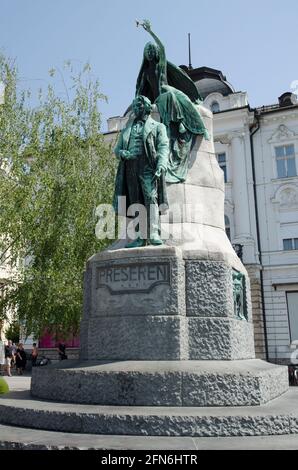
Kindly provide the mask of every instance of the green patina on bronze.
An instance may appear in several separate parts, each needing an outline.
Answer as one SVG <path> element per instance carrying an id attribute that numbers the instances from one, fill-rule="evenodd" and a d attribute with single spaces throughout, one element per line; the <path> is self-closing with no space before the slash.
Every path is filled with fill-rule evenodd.
<path id="1" fill-rule="evenodd" d="M 119 214 L 118 200 L 119 196 L 125 196 L 127 208 L 133 204 L 142 204 L 147 210 L 147 240 L 154 245 L 162 244 L 159 234 L 159 211 L 161 206 L 165 211 L 168 207 L 166 191 L 165 174 L 167 168 L 169 152 L 169 143 L 165 125 L 150 118 L 151 104 L 149 99 L 143 96 L 137 96 L 133 102 L 133 110 L 135 118 L 130 120 L 120 134 L 117 144 L 114 151 L 119 160 L 119 165 L 116 178 L 114 201 L 114 210 Z M 139 236 L 126 247 L 144 246 L 146 242 L 145 237 Z"/>
<path id="2" fill-rule="evenodd" d="M 144 50 L 144 59 L 137 79 L 136 90 L 136 96 L 132 105 L 133 115 L 121 133 L 114 151 L 119 160 L 119 165 L 115 184 L 114 207 L 116 213 L 123 215 L 118 205 L 120 197 L 126 197 L 126 208 L 134 204 L 140 204 L 146 207 L 147 213 L 147 236 L 141 235 L 139 229 L 135 240 L 126 247 L 139 247 L 149 243 L 155 245 L 163 244 L 160 238 L 160 218 L 161 206 L 164 213 L 168 206 L 166 191 L 166 183 L 179 183 L 186 180 L 190 153 L 196 135 L 202 135 L 209 140 L 208 133 L 201 117 L 197 106 L 202 100 L 194 83 L 183 70 L 167 61 L 164 46 L 160 40 L 151 29 L 149 21 L 145 20 L 141 25 L 152 36 L 156 44 L 147 43 Z M 160 114 L 161 124 L 150 117 L 151 102 L 155 103 Z"/>
<path id="3" fill-rule="evenodd" d="M 167 61 L 164 46 L 158 37 L 151 29 L 150 22 L 144 19 L 143 23 L 139 23 L 153 38 L 156 44 L 152 43 L 147 43 L 144 49 L 144 55 L 136 86 L 136 95 L 144 95 L 157 105 L 161 120 L 166 126 L 169 139 L 170 151 L 168 166 L 166 176 L 166 181 L 170 183 L 177 183 L 185 181 L 188 169 L 188 161 L 194 140 L 197 135 L 202 135 L 209 140 L 209 136 L 196 105 L 200 104 L 202 100 L 194 83 L 190 78 L 182 69 Z"/>
<path id="4" fill-rule="evenodd" d="M 233 288 L 234 308 L 234 312 L 235 316 L 239 319 L 248 321 L 248 317 L 246 297 L 246 289 L 245 276 L 240 272 L 233 270 Z"/>

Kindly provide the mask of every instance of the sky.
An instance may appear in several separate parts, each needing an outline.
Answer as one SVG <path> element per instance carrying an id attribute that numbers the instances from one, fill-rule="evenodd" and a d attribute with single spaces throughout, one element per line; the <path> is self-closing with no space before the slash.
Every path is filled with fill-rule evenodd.
<path id="1" fill-rule="evenodd" d="M 53 66 L 62 69 L 65 61 L 72 60 L 79 68 L 89 61 L 94 78 L 99 80 L 102 93 L 108 97 L 108 103 L 102 103 L 103 131 L 107 130 L 105 122 L 108 117 L 122 115 L 133 99 L 136 80 L 142 60 L 144 46 L 151 38 L 141 27 L 137 28 L 135 20 L 150 19 L 153 30 L 160 38 L 165 46 L 167 59 L 177 65 L 188 64 L 188 33 L 191 33 L 192 67 L 207 66 L 221 70 L 237 91 L 247 91 L 251 107 L 276 103 L 279 95 L 286 91 L 296 91 L 291 86 L 298 77 L 297 37 L 298 25 L 298 0 L 192 0 L 38 0 L 0 0 L 0 49 L 5 55 L 15 59 L 20 73 L 22 87 L 35 90 L 39 87 L 45 87 L 51 81 L 48 72 Z M 62 81 L 57 76 L 56 90 L 62 89 Z"/>

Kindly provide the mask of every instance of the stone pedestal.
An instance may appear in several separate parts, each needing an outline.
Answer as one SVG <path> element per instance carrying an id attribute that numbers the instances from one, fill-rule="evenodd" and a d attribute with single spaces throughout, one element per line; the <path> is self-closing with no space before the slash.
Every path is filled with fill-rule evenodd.
<path id="1" fill-rule="evenodd" d="M 215 360 L 230 360 L 254 358 L 253 333 L 250 303 L 249 280 L 244 271 L 246 291 L 246 307 L 248 314 L 248 320 L 237 318 L 234 308 L 233 287 L 233 269 L 244 269 L 236 256 L 234 266 L 229 259 L 224 257 L 220 260 L 218 255 L 213 260 L 211 252 L 206 259 L 185 258 L 182 248 L 162 246 L 137 249 L 124 249 L 100 253 L 89 260 L 86 273 L 85 288 L 86 295 L 84 312 L 81 328 L 81 348 L 80 359 L 85 360 Z"/>
<path id="2" fill-rule="evenodd" d="M 249 283 L 247 273 L 236 256 L 207 252 L 198 258 L 179 247 L 162 246 L 137 249 L 123 249 L 108 251 L 95 255 L 88 261 L 85 279 L 85 295 L 84 312 L 81 328 L 80 362 L 62 363 L 57 367 L 47 369 L 47 375 L 42 371 L 35 371 L 32 382 L 32 391 L 35 396 L 73 402 L 107 405 L 178 406 L 240 406 L 262 404 L 283 393 L 288 387 L 287 369 L 255 359 Z M 247 318 L 240 319 L 235 310 L 233 290 L 233 274 L 236 270 L 244 275 L 245 296 Z"/>

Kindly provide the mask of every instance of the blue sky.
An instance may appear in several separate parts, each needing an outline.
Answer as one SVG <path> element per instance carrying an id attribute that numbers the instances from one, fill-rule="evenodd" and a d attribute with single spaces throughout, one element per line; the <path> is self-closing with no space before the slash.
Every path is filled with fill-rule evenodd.
<path id="1" fill-rule="evenodd" d="M 46 86 L 49 81 L 48 70 L 52 67 L 62 67 L 65 60 L 71 59 L 78 65 L 90 61 L 94 76 L 99 79 L 102 92 L 108 96 L 109 104 L 102 104 L 103 119 L 123 113 L 132 99 L 145 43 L 149 40 L 149 35 L 141 28 L 136 28 L 135 19 L 147 18 L 151 20 L 153 30 L 159 35 L 166 47 L 167 58 L 177 65 L 188 63 L 187 34 L 191 32 L 192 44 L 192 67 L 207 66 L 220 69 L 237 90 L 248 91 L 250 106 L 275 103 L 279 95 L 289 90 L 292 82 L 298 79 L 297 37 L 298 15 L 298 0 L 212 0 L 186 0 L 182 1 L 166 0 L 104 0 L 0 0 L 0 48 L 7 55 L 16 59 L 24 87 L 35 89 L 40 86 Z M 57 88 L 62 87 L 57 77 Z"/>

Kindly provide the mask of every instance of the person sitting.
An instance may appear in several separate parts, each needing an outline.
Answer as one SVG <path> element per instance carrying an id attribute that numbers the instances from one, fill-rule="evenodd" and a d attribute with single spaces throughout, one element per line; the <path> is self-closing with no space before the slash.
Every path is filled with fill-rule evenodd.
<path id="1" fill-rule="evenodd" d="M 61 343 L 60 344 L 59 342 L 58 347 L 59 360 L 63 360 L 67 359 L 66 351 L 66 347 L 65 344 Z"/>
<path id="2" fill-rule="evenodd" d="M 33 343 L 33 345 L 31 353 L 32 367 L 36 366 L 36 362 L 38 357 L 38 349 L 36 343 Z"/>

